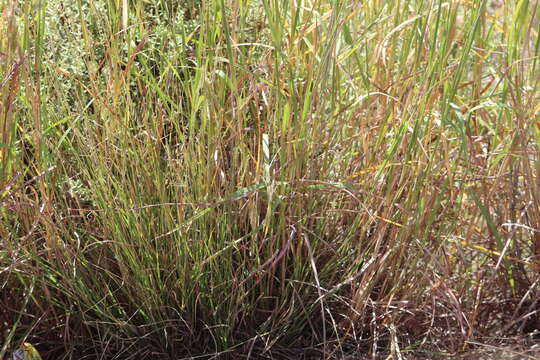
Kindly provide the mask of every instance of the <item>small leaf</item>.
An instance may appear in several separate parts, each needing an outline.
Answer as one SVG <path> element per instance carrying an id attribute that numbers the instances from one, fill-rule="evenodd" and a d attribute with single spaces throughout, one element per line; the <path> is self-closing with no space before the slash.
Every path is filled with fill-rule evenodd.
<path id="1" fill-rule="evenodd" d="M 24 350 L 20 349 L 17 349 L 13 354 L 12 360 L 25 360 L 25 354 Z"/>
<path id="2" fill-rule="evenodd" d="M 20 349 L 19 349 L 13 353 L 13 360 L 42 360 L 42 358 L 37 350 L 32 344 L 26 342 L 22 344 Z"/>

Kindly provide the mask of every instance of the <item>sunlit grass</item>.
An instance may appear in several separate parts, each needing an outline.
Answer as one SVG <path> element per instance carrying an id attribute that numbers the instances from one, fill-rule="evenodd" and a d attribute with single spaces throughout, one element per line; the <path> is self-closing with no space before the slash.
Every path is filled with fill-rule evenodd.
<path id="1" fill-rule="evenodd" d="M 0 175 L 0 320 L 7 328 L 0 357 L 29 338 L 44 356 L 74 358 L 80 354 L 124 358 L 180 357 L 243 354 L 289 357 L 306 348 L 321 358 L 359 352 L 393 351 L 441 341 L 447 351 L 462 350 L 468 340 L 495 333 L 493 310 L 506 314 L 505 325 L 523 314 L 507 303 L 535 296 L 540 265 L 539 66 L 539 11 L 537 2 L 457 1 L 205 1 L 1 1 L 0 40 L 0 111 L 1 120 Z"/>

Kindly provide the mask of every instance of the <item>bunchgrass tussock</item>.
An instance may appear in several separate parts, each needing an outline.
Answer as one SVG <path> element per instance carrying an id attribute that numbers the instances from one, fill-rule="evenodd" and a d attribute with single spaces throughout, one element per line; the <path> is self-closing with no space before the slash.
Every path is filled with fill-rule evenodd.
<path id="1" fill-rule="evenodd" d="M 539 330 L 540 210 L 540 5 L 537 1 L 455 0 L 376 1 L 132 0 L 0 0 L 0 339 L 0 358 L 6 358 L 24 342 L 31 342 L 46 359 L 257 358 L 340 358 L 388 353 L 397 358 L 409 350 L 454 353 L 488 336 Z"/>

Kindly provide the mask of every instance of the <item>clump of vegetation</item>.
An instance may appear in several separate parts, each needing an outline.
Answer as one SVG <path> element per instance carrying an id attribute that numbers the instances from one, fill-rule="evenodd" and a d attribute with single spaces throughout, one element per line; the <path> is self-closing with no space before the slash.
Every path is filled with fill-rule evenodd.
<path id="1" fill-rule="evenodd" d="M 538 329 L 538 275 L 540 268 L 540 57 L 540 10 L 538 2 L 462 1 L 249 1 L 117 1 L 2 0 L 0 24 L 0 320 L 0 359 L 28 340 L 35 344 L 45 358 L 150 358 L 342 358 L 348 354 L 402 353 L 408 351 L 457 352 L 487 336 Z"/>

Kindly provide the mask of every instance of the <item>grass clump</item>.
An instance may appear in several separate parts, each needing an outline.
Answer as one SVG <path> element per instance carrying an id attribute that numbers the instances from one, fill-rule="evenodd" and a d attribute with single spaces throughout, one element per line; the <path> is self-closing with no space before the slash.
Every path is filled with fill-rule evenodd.
<path id="1" fill-rule="evenodd" d="M 486 335 L 533 327 L 537 309 L 540 244 L 539 144 L 539 11 L 537 2 L 457 1 L 231 1 L 27 1 L 4 0 L 0 4 L 0 90 L 1 139 L 0 156 L 0 320 L 4 329 L 0 358 L 21 341 L 31 340 L 49 358 L 185 358 L 286 357 L 341 358 L 349 354 L 371 354 L 429 348 L 454 353 Z"/>

